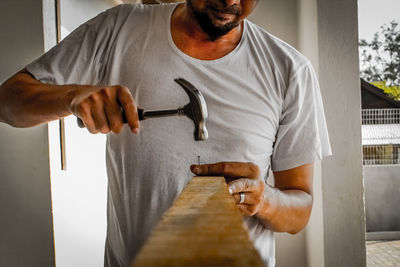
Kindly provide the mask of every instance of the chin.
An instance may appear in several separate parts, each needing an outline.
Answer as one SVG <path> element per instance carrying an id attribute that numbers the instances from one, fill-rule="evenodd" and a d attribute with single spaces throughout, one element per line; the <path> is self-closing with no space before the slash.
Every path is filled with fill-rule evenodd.
<path id="1" fill-rule="evenodd" d="M 232 21 L 232 22 L 230 21 L 226 22 L 225 20 L 224 22 L 218 21 L 212 21 L 212 23 L 215 27 L 216 28 L 223 29 L 227 28 L 231 28 L 230 24 L 231 25 L 236 25 L 236 23 Z"/>
<path id="2" fill-rule="evenodd" d="M 221 13 L 219 14 L 211 9 L 205 10 L 202 12 L 199 10 L 194 9 L 191 5 L 191 1 L 187 1 L 189 7 L 193 16 L 200 26 L 205 33 L 207 33 L 212 41 L 220 38 L 228 33 L 239 25 L 238 21 L 238 16 L 232 14 L 226 13 Z"/>

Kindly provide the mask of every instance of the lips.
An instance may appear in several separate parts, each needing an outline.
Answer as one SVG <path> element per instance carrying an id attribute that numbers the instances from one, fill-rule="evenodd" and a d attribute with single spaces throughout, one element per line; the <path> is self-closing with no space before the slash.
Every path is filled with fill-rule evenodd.
<path id="1" fill-rule="evenodd" d="M 215 17 L 221 20 L 227 20 L 232 18 L 233 17 L 238 15 L 236 11 L 232 10 L 222 10 L 212 7 L 210 7 L 210 8 L 212 12 Z"/>
<path id="2" fill-rule="evenodd" d="M 223 20 L 227 20 L 233 17 L 234 15 L 228 13 L 224 13 L 219 11 L 213 11 L 214 16 L 219 19 Z"/>

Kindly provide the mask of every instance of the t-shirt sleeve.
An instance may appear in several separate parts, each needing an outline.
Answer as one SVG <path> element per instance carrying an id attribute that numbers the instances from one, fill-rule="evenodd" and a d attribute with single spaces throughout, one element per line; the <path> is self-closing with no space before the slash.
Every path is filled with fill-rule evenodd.
<path id="1" fill-rule="evenodd" d="M 105 68 L 107 59 L 115 38 L 115 33 L 113 30 L 121 6 L 117 6 L 102 13 L 90 20 L 80 26 L 57 45 L 33 62 L 25 67 L 34 77 L 42 82 L 52 84 L 87 84 L 96 85 L 101 83 L 101 78 Z"/>
<path id="2" fill-rule="evenodd" d="M 271 165 L 273 171 L 281 171 L 290 169 L 322 159 L 323 157 L 331 155 L 331 150 L 319 85 L 316 75 L 310 63 L 308 62 L 295 72 L 290 81 L 285 94 L 283 103 L 282 112 L 272 154 Z"/>

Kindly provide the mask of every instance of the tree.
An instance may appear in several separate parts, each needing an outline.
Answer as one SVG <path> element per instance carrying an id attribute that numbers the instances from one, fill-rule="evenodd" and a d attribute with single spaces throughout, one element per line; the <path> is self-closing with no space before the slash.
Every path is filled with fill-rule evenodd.
<path id="1" fill-rule="evenodd" d="M 393 21 L 388 25 L 384 24 L 379 31 L 375 33 L 371 42 L 366 41 L 365 39 L 361 39 L 359 44 L 360 52 L 360 76 L 367 81 L 382 89 L 392 97 L 400 101 L 400 29 L 398 29 L 399 22 Z"/>

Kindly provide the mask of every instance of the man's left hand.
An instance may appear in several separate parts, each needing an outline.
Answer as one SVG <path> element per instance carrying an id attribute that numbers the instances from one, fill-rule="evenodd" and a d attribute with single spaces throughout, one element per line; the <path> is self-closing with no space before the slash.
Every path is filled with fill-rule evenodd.
<path id="1" fill-rule="evenodd" d="M 256 215 L 263 207 L 265 201 L 264 198 L 264 193 L 265 183 L 260 176 L 260 171 L 258 166 L 252 163 L 234 162 L 221 162 L 213 164 L 193 165 L 190 168 L 193 173 L 200 176 L 224 176 L 228 184 L 229 192 L 233 196 L 243 215 L 248 216 Z M 240 204 L 240 194 L 244 194 L 244 201 Z"/>

